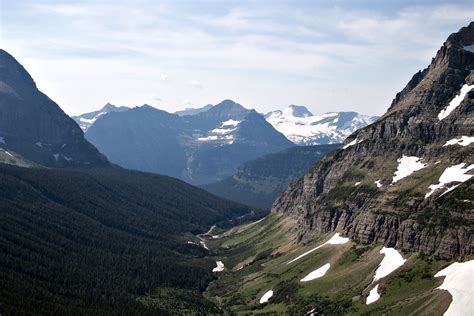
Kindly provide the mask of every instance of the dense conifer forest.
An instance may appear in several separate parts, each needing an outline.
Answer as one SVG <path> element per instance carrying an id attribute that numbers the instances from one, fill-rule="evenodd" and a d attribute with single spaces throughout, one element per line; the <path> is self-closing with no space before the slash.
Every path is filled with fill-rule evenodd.
<path id="1" fill-rule="evenodd" d="M 30 314 L 141 314 L 165 312 L 156 306 L 141 304 L 137 298 L 162 288 L 180 288 L 198 293 L 204 289 L 213 276 L 211 271 L 214 264 L 211 260 L 203 258 L 207 251 L 199 246 L 187 243 L 183 236 L 186 232 L 197 233 L 206 231 L 210 225 L 253 213 L 247 207 L 221 199 L 173 178 L 115 168 L 76 170 L 29 169 L 0 165 L 0 280 L 0 302 L 10 302 L 0 307 L 1 314 L 25 313 Z M 197 302 L 206 310 L 213 306 L 207 303 Z"/>

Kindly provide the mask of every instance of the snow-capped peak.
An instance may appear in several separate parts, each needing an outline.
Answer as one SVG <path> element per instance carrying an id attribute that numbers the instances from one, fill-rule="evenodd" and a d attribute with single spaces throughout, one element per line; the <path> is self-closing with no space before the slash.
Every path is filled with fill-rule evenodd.
<path id="1" fill-rule="evenodd" d="M 299 106 L 291 105 L 284 109 L 270 112 L 265 115 L 266 120 L 276 129 L 297 145 L 307 145 L 328 144 L 341 143 L 356 130 L 370 124 L 379 117 L 362 115 L 355 112 L 331 112 L 320 115 L 313 115 L 305 106 Z"/>

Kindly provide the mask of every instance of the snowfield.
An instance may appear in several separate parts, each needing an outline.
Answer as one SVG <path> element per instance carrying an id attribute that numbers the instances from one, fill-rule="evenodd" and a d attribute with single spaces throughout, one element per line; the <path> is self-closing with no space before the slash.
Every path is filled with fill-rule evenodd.
<path id="1" fill-rule="evenodd" d="M 314 115 L 306 108 L 302 106 L 289 106 L 284 109 L 271 112 L 265 115 L 265 119 L 277 130 L 283 134 L 291 141 L 298 145 L 310 145 L 334 143 L 341 143 L 350 135 L 358 129 L 368 125 L 375 121 L 377 117 L 362 115 L 357 113 L 345 112 L 331 112 L 320 115 Z"/>
<path id="2" fill-rule="evenodd" d="M 271 290 L 268 291 L 260 298 L 259 303 L 262 304 L 267 303 L 269 300 L 273 295 L 273 291 Z"/>
<path id="3" fill-rule="evenodd" d="M 313 280 L 321 277 L 324 276 L 329 269 L 330 268 L 330 264 L 328 263 L 313 271 L 306 276 L 302 279 L 299 281 L 304 282 L 305 282 Z"/>
<path id="4" fill-rule="evenodd" d="M 379 284 L 378 284 L 370 291 L 368 296 L 366 302 L 367 305 L 371 304 L 378 300 L 380 297 L 380 293 L 379 295 L 378 290 Z"/>
<path id="5" fill-rule="evenodd" d="M 421 158 L 419 158 L 415 156 L 406 156 L 404 155 L 396 161 L 398 161 L 398 166 L 393 178 L 392 183 L 392 184 L 397 182 L 402 179 L 410 175 L 416 171 L 423 169 L 426 165 L 427 164 L 421 162 Z"/>
<path id="6" fill-rule="evenodd" d="M 212 272 L 220 272 L 224 271 L 224 265 L 222 261 L 216 261 L 216 265 L 218 265 L 214 268 L 213 268 Z"/>
<path id="7" fill-rule="evenodd" d="M 474 142 L 474 137 L 466 136 L 462 136 L 459 138 L 452 139 L 448 141 L 443 146 L 443 147 L 451 145 L 456 145 L 467 146 Z"/>
<path id="8" fill-rule="evenodd" d="M 468 92 L 473 88 L 474 88 L 474 85 L 470 85 L 464 84 L 461 89 L 459 93 L 451 100 L 449 104 L 445 109 L 441 110 L 439 114 L 438 115 L 438 120 L 442 120 L 448 116 L 449 116 L 452 111 L 458 107 L 465 97 Z"/>
<path id="9" fill-rule="evenodd" d="M 339 233 L 337 233 L 331 237 L 328 241 L 304 253 L 288 262 L 286 264 L 290 264 L 313 252 L 326 245 L 335 245 L 347 243 L 350 239 L 348 238 L 341 237 Z"/>
<path id="10" fill-rule="evenodd" d="M 241 123 L 241 121 L 233 120 L 234 119 L 229 119 L 229 120 L 222 122 L 221 127 L 230 126 L 231 126 L 235 127 Z"/>
<path id="11" fill-rule="evenodd" d="M 97 114 L 97 115 L 90 119 L 82 118 L 84 117 L 79 118 L 80 122 L 88 124 L 89 126 L 95 123 L 97 119 L 101 117 L 103 115 L 108 113 L 106 112 L 101 112 Z"/>
<path id="12" fill-rule="evenodd" d="M 203 136 L 196 133 L 192 134 L 197 136 L 198 141 L 204 142 L 215 141 L 224 142 L 228 144 L 233 144 L 235 139 L 232 133 L 237 130 L 237 126 L 242 122 L 230 119 L 221 123 L 219 127 L 209 131 L 207 136 Z"/>
<path id="13" fill-rule="evenodd" d="M 383 247 L 380 251 L 381 254 L 384 254 L 384 257 L 378 268 L 375 273 L 373 282 L 374 282 L 390 274 L 396 270 L 404 264 L 406 260 L 401 255 L 396 249 Z"/>
<path id="14" fill-rule="evenodd" d="M 443 283 L 438 289 L 446 290 L 452 295 L 452 301 L 444 315 L 447 316 L 470 315 L 474 315 L 474 306 L 473 302 L 474 294 L 474 259 L 463 263 L 456 262 L 447 267 L 436 274 L 435 277 L 440 277 L 445 276 Z"/>
<path id="15" fill-rule="evenodd" d="M 460 164 L 456 165 L 446 168 L 442 175 L 440 176 L 438 184 L 429 185 L 430 191 L 425 195 L 425 199 L 432 195 L 435 191 L 441 188 L 445 187 L 446 184 L 453 182 L 464 182 L 470 179 L 472 175 L 466 173 L 474 168 L 474 164 L 469 165 L 469 166 L 464 168 L 465 162 Z M 454 189 L 456 187 L 449 189 L 442 194 L 444 194 Z"/>

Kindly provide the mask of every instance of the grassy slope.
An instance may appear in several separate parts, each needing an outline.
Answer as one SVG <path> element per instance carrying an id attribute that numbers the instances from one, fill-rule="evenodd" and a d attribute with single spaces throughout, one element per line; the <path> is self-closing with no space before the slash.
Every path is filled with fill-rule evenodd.
<path id="1" fill-rule="evenodd" d="M 294 244 L 295 236 L 293 220 L 272 214 L 260 223 L 240 226 L 222 235 L 219 239 L 208 241 L 208 246 L 215 251 L 216 260 L 222 260 L 226 266 L 226 271 L 208 287 L 207 296 L 226 310 L 240 314 L 253 313 L 268 313 L 281 314 L 290 312 L 295 314 L 304 313 L 314 308 L 327 314 L 350 314 L 357 315 L 386 313 L 391 314 L 407 314 L 415 312 L 440 316 L 450 303 L 450 296 L 447 292 L 434 289 L 441 284 L 441 279 L 432 276 L 448 263 L 446 262 L 423 257 L 417 254 L 403 254 L 408 259 L 403 267 L 380 281 L 379 292 L 383 294 L 378 301 L 370 305 L 365 304 L 375 270 L 384 256 L 379 253 L 381 245 L 358 245 L 351 242 L 341 245 L 331 245 L 325 246 L 291 264 L 285 264 L 300 254 L 320 244 L 329 238 L 331 234 L 318 236 L 304 245 Z M 304 283 L 298 281 L 310 272 L 327 263 L 331 263 L 331 267 L 324 277 Z M 268 304 L 260 305 L 257 300 L 269 289 L 274 290 L 274 296 Z M 245 263 L 242 269 L 236 270 Z"/>

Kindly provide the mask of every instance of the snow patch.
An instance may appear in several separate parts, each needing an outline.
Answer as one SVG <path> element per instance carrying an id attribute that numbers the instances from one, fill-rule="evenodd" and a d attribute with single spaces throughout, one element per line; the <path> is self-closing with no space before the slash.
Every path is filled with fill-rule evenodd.
<path id="1" fill-rule="evenodd" d="M 209 250 L 210 250 L 207 246 L 205 242 L 204 241 L 200 241 L 200 243 L 204 249 Z"/>
<path id="2" fill-rule="evenodd" d="M 290 264 L 313 252 L 326 245 L 334 245 L 343 244 L 349 241 L 349 238 L 341 237 L 339 233 L 337 233 L 331 237 L 328 241 L 304 253 L 288 262 L 287 264 Z"/>
<path id="3" fill-rule="evenodd" d="M 467 315 L 474 315 L 474 306 L 472 303 L 472 299 L 474 296 L 474 288 L 473 284 L 474 280 L 474 259 L 463 263 L 456 262 L 435 274 L 435 277 L 446 276 L 442 284 L 438 289 L 448 290 L 452 297 L 452 301 L 444 315 L 444 316 Z"/>
<path id="4" fill-rule="evenodd" d="M 59 155 L 58 153 L 54 154 L 53 155 L 54 159 L 57 161 L 58 161 Z"/>
<path id="5" fill-rule="evenodd" d="M 216 265 L 218 265 L 214 268 L 213 268 L 212 272 L 222 272 L 224 269 L 224 265 L 222 261 L 216 261 Z"/>
<path id="6" fill-rule="evenodd" d="M 42 143 L 38 141 L 38 142 L 35 143 L 35 145 L 41 148 L 43 147 L 43 144 Z"/>
<path id="7" fill-rule="evenodd" d="M 3 136 L 2 138 L 0 135 L 0 143 L 5 144 L 5 140 Z"/>
<path id="8" fill-rule="evenodd" d="M 6 154 L 13 158 L 15 157 L 10 153 L 7 151 L 5 151 Z"/>
<path id="9" fill-rule="evenodd" d="M 455 138 L 448 141 L 443 146 L 443 147 L 451 145 L 456 145 L 467 146 L 474 142 L 474 137 L 466 136 L 461 136 L 461 137 L 457 139 Z"/>
<path id="10" fill-rule="evenodd" d="M 328 263 L 313 271 L 300 280 L 301 282 L 305 282 L 310 281 L 315 279 L 320 278 L 326 274 L 330 267 L 330 264 Z"/>
<path id="11" fill-rule="evenodd" d="M 371 304 L 378 300 L 380 297 L 380 293 L 379 295 L 378 290 L 379 284 L 378 284 L 370 291 L 368 296 L 366 302 L 367 305 Z"/>
<path id="12" fill-rule="evenodd" d="M 107 113 L 108 112 L 101 112 L 97 114 L 97 115 L 90 119 L 88 119 L 81 117 L 79 119 L 80 122 L 86 123 L 91 125 L 101 116 Z"/>
<path id="13" fill-rule="evenodd" d="M 392 183 L 392 184 L 397 182 L 402 179 L 410 175 L 414 172 L 422 169 L 427 166 L 426 165 L 426 164 L 421 162 L 421 158 L 419 158 L 415 156 L 406 156 L 404 155 L 396 161 L 398 161 L 398 166 L 393 178 Z"/>
<path id="14" fill-rule="evenodd" d="M 259 303 L 262 304 L 267 303 L 272 296 L 273 296 L 273 292 L 272 290 L 269 290 L 260 298 Z"/>
<path id="15" fill-rule="evenodd" d="M 470 85 L 464 84 L 461 89 L 459 93 L 451 100 L 449 104 L 445 109 L 441 110 L 439 114 L 438 113 L 438 118 L 439 120 L 443 120 L 445 118 L 450 115 L 450 114 L 454 109 L 458 107 L 465 97 L 468 92 L 473 88 L 474 88 L 474 85 Z"/>
<path id="16" fill-rule="evenodd" d="M 361 182 L 357 182 L 353 185 L 356 186 L 360 185 Z"/>
<path id="17" fill-rule="evenodd" d="M 374 182 L 376 184 L 377 188 L 380 188 L 384 185 L 381 184 L 381 180 L 378 180 Z"/>
<path id="18" fill-rule="evenodd" d="M 374 282 L 390 274 L 404 264 L 406 260 L 401 255 L 396 249 L 383 247 L 380 251 L 381 254 L 384 254 L 384 257 L 375 273 L 373 282 Z"/>
<path id="19" fill-rule="evenodd" d="M 222 122 L 221 127 L 228 126 L 233 126 L 235 127 L 241 123 L 241 121 L 233 120 L 234 119 L 229 119 L 229 120 Z"/>
<path id="20" fill-rule="evenodd" d="M 466 173 L 474 168 L 474 164 L 469 165 L 469 166 L 464 168 L 465 162 L 460 164 L 456 165 L 446 168 L 442 175 L 440 176 L 438 184 L 429 185 L 430 191 L 425 195 L 425 199 L 432 195 L 435 191 L 443 187 L 447 184 L 453 182 L 464 182 L 470 179 L 473 176 Z M 444 192 L 447 193 L 448 191 Z"/>
<path id="21" fill-rule="evenodd" d="M 343 146 L 343 149 L 346 149 L 350 147 L 351 146 L 355 145 L 357 142 L 358 141 L 357 138 L 355 139 L 349 143 Z"/>

